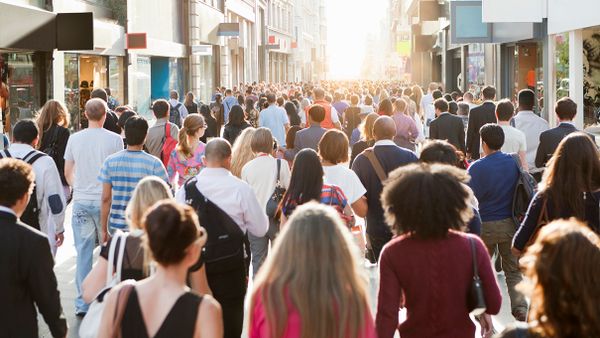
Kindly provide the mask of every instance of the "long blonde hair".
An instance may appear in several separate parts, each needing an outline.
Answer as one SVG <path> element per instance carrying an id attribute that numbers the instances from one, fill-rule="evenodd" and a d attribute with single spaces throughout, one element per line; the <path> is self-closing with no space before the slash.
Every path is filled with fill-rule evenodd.
<path id="1" fill-rule="evenodd" d="M 313 202 L 309 202 L 298 207 L 289 220 L 276 241 L 273 250 L 257 275 L 252 294 L 250 312 L 252 317 L 259 296 L 264 308 L 272 337 L 282 337 L 288 322 L 289 315 L 288 306 L 290 301 L 301 317 L 301 338 L 325 337 L 332 338 L 365 337 L 366 320 L 371 316 L 367 298 L 367 279 L 359 265 L 360 259 L 357 247 L 354 243 L 349 231 L 345 228 L 336 212 L 330 207 Z"/>
<path id="2" fill-rule="evenodd" d="M 374 140 L 373 130 L 374 124 L 377 119 L 380 116 L 376 113 L 372 112 L 373 113 L 368 114 L 366 118 L 364 120 L 359 126 L 360 133 L 361 135 L 361 139 L 364 141 L 370 141 Z"/>
<path id="3" fill-rule="evenodd" d="M 422 117 L 423 113 L 421 110 L 421 101 L 423 96 L 423 92 L 420 86 L 416 85 L 414 85 L 411 89 L 414 97 L 413 101 L 414 100 L 416 104 L 416 110 L 418 115 Z"/>
<path id="4" fill-rule="evenodd" d="M 177 152 L 185 158 L 189 158 L 193 156 L 194 148 L 192 150 L 189 142 L 188 137 L 193 137 L 197 133 L 200 128 L 204 127 L 205 121 L 202 115 L 198 114 L 190 114 L 184 119 L 182 128 L 180 130 L 178 135 L 178 139 Z"/>
<path id="5" fill-rule="evenodd" d="M 67 108 L 58 100 L 48 100 L 41 109 L 38 114 L 36 120 L 37 126 L 38 124 L 40 145 L 43 138 L 44 133 L 46 132 L 55 124 L 68 128 L 70 119 Z"/>
<path id="6" fill-rule="evenodd" d="M 250 127 L 243 130 L 234 143 L 232 147 L 231 173 L 235 176 L 239 178 L 241 177 L 241 173 L 243 166 L 254 158 L 255 156 L 251 148 L 251 139 L 257 129 Z"/>
<path id="7" fill-rule="evenodd" d="M 146 176 L 138 183 L 126 208 L 126 218 L 131 229 L 142 229 L 142 217 L 147 210 L 153 205 L 160 200 L 173 198 L 171 191 L 167 184 L 161 179 L 155 176 Z"/>

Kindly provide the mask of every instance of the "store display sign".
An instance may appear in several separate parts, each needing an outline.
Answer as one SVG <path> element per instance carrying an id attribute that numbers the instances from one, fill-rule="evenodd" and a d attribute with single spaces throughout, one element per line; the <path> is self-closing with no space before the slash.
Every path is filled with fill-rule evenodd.
<path id="1" fill-rule="evenodd" d="M 482 5 L 481 1 L 451 1 L 451 24 L 450 28 L 451 34 L 451 44 L 485 43 L 489 43 L 492 42 L 492 24 L 483 22 L 482 11 Z"/>
<path id="2" fill-rule="evenodd" d="M 127 33 L 127 49 L 146 49 L 147 47 L 147 34 L 145 33 Z"/>

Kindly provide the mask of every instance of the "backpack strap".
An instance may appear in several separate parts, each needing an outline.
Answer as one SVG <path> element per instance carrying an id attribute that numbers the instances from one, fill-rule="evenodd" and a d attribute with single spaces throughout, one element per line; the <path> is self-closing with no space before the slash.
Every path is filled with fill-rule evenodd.
<path id="1" fill-rule="evenodd" d="M 9 149 L 4 149 L 6 150 L 0 151 L 0 159 L 5 158 L 12 158 L 12 156 L 8 150 Z"/>
<path id="2" fill-rule="evenodd" d="M 375 171 L 376 174 L 382 183 L 387 179 L 387 175 L 379 160 L 377 158 L 374 153 L 374 148 L 372 147 L 367 149 L 363 152 L 373 167 Z"/>
<path id="3" fill-rule="evenodd" d="M 516 163 L 520 171 L 523 171 L 523 167 L 519 156 L 518 153 L 510 153 L 510 155 Z"/>
<path id="4" fill-rule="evenodd" d="M 276 181 L 276 185 L 281 185 L 280 175 L 281 163 L 281 159 L 278 158 L 276 161 L 277 161 L 277 172 Z"/>
<path id="5" fill-rule="evenodd" d="M 45 153 L 37 151 L 38 150 L 33 150 L 24 156 L 22 160 L 31 165 L 32 165 L 40 158 L 44 156 L 48 156 Z"/>

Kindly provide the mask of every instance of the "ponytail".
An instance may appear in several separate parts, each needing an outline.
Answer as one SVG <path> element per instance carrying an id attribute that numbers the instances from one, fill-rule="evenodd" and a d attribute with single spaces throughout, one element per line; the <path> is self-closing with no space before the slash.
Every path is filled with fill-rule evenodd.
<path id="1" fill-rule="evenodd" d="M 187 130 L 185 126 L 184 127 L 183 125 L 178 134 L 178 144 L 177 149 L 179 153 L 183 155 L 184 158 L 188 158 L 192 156 L 192 149 L 190 149 L 190 146 L 188 142 L 187 134 Z"/>
<path id="2" fill-rule="evenodd" d="M 189 142 L 188 137 L 195 135 L 198 131 L 204 124 L 204 119 L 201 115 L 197 114 L 191 114 L 184 119 L 182 127 L 179 132 L 178 137 L 178 141 L 177 150 L 179 154 L 183 155 L 184 158 L 192 158 L 194 150 L 191 147 Z"/>

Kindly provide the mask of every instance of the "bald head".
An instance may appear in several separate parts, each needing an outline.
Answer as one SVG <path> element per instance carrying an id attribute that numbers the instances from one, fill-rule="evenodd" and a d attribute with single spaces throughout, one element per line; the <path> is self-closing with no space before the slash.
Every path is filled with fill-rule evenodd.
<path id="1" fill-rule="evenodd" d="M 373 134 L 376 141 L 383 140 L 391 140 L 395 137 L 396 133 L 396 126 L 394 121 L 391 117 L 387 116 L 380 116 L 375 122 L 373 128 Z"/>
<path id="2" fill-rule="evenodd" d="M 108 107 L 106 102 L 100 98 L 93 98 L 88 100 L 85 106 L 85 113 L 89 121 L 97 121 L 95 122 L 101 121 L 105 118 Z"/>
<path id="3" fill-rule="evenodd" d="M 232 156 L 232 151 L 230 143 L 226 140 L 222 138 L 214 138 L 207 143 L 204 156 L 207 167 L 216 168 L 229 168 L 229 164 Z"/>

